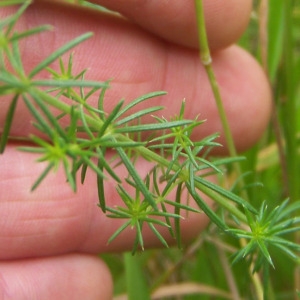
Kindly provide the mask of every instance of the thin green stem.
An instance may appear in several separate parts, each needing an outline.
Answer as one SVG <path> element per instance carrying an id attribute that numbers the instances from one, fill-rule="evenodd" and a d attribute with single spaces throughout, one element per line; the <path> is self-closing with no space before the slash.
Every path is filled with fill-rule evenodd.
<path id="1" fill-rule="evenodd" d="M 212 60 L 210 52 L 209 47 L 206 31 L 203 2 L 202 0 L 194 0 L 195 5 L 199 39 L 200 58 L 203 65 L 205 69 L 212 89 L 222 125 L 226 141 L 230 156 L 235 157 L 237 153 L 234 141 L 224 107 L 220 91 L 212 65 Z M 262 299 L 262 292 L 261 284 L 256 275 L 251 277 L 254 284 L 256 293 L 257 299 Z M 242 188 L 244 184 L 240 165 L 238 163 L 234 163 L 233 166 L 237 175 L 241 179 L 239 182 L 239 186 Z M 248 197 L 243 189 L 243 196 L 246 200 Z M 232 203 L 226 208 L 231 210 Z"/>
<path id="2" fill-rule="evenodd" d="M 211 64 L 212 60 L 208 43 L 204 14 L 204 10 L 202 0 L 195 0 L 196 16 L 198 34 L 200 51 L 200 57 L 201 61 L 204 66 L 209 65 Z"/>
<path id="3" fill-rule="evenodd" d="M 233 137 L 226 114 L 221 95 L 219 87 L 212 65 L 212 60 L 209 47 L 206 31 L 204 12 L 202 0 L 195 0 L 196 16 L 198 29 L 198 33 L 200 53 L 200 57 L 201 61 L 205 68 L 214 96 L 225 137 L 226 143 L 231 157 L 236 157 L 237 153 Z M 244 182 L 243 181 L 241 168 L 239 163 L 233 163 L 233 166 L 236 172 L 237 177 L 241 179 L 238 183 L 242 191 L 244 199 L 247 199 L 248 197 L 246 193 L 243 189 Z"/>
<path id="4" fill-rule="evenodd" d="M 71 106 L 52 96 L 39 89 L 34 87 L 32 92 L 42 99 L 46 103 L 50 105 L 51 107 L 56 108 L 62 112 L 67 114 L 70 115 L 72 107 Z M 99 118 L 96 119 L 89 115 L 84 114 L 86 115 L 85 116 L 86 121 L 91 127 L 99 130 L 103 124 L 103 121 Z"/>
<path id="5" fill-rule="evenodd" d="M 200 57 L 201 61 L 204 66 L 209 79 L 214 96 L 219 113 L 226 140 L 227 145 L 231 156 L 236 156 L 237 154 L 234 142 L 228 121 L 226 115 L 221 96 L 219 86 L 216 79 L 212 65 L 212 60 L 209 47 L 207 38 L 205 22 L 203 5 L 202 0 L 195 0 L 196 14 L 197 19 L 198 33 L 200 52 Z"/>
<path id="6" fill-rule="evenodd" d="M 198 34 L 200 53 L 199 51 L 201 61 L 206 71 L 212 90 L 214 96 L 225 137 L 226 142 L 230 156 L 233 157 L 237 156 L 237 153 L 234 141 L 230 127 L 226 114 L 221 95 L 218 83 L 213 69 L 212 62 L 212 58 L 210 52 L 206 31 L 203 5 L 202 0 L 195 0 L 196 15 L 198 30 Z M 242 171 L 239 163 L 234 163 L 233 165 L 238 177 L 241 177 Z M 240 186 L 242 187 L 243 183 L 242 181 L 239 181 Z M 243 197 L 247 198 L 246 192 Z"/>
<path id="7" fill-rule="evenodd" d="M 226 114 L 219 88 L 212 65 L 212 63 L 205 65 L 204 64 L 211 86 L 215 99 L 217 107 L 219 112 L 219 116 L 221 121 L 224 132 L 225 137 L 227 146 L 230 154 L 230 156 L 234 157 L 237 156 L 237 152 L 235 146 L 233 138 L 229 124 Z M 238 173 L 240 176 L 241 172 L 239 169 Z M 239 164 L 236 165 L 239 166 Z"/>

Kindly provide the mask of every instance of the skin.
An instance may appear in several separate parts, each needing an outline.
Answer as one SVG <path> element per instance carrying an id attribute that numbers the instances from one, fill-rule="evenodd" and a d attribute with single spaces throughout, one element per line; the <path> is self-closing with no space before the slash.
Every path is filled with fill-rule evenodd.
<path id="1" fill-rule="evenodd" d="M 153 100 L 152 104 L 162 104 L 168 108 L 164 114 L 165 118 L 178 112 L 182 99 L 186 98 L 188 119 L 200 114 L 200 118 L 208 121 L 194 134 L 197 139 L 216 131 L 222 132 L 211 91 L 198 57 L 193 6 L 184 0 L 168 1 L 155 0 L 149 1 L 99 0 L 98 3 L 118 11 L 129 19 L 112 16 L 105 16 L 88 10 L 66 7 L 58 1 L 36 1 L 20 20 L 19 29 L 24 29 L 41 24 L 49 23 L 55 26 L 55 30 L 30 39 L 22 44 L 22 55 L 26 58 L 25 68 L 29 70 L 52 51 L 76 36 L 87 31 L 95 31 L 95 36 L 75 49 L 75 70 L 90 67 L 88 78 L 95 80 L 106 80 L 113 77 L 112 86 L 107 95 L 108 110 L 123 97 L 128 101 L 147 92 L 165 89 L 169 95 Z M 77 194 L 73 194 L 65 183 L 62 171 L 49 176 L 34 193 L 30 193 L 29 188 L 45 166 L 34 163 L 35 155 L 16 151 L 14 143 L 9 143 L 4 156 L 0 156 L 0 299 L 53 299 L 53 295 L 58 299 L 112 299 L 112 282 L 108 269 L 94 254 L 101 252 L 122 251 L 132 248 L 133 234 L 129 229 L 111 244 L 107 245 L 108 239 L 122 222 L 108 219 L 96 208 L 97 198 L 94 186 L 94 174 L 88 174 L 85 185 L 79 189 Z M 245 150 L 258 140 L 267 124 L 270 114 L 271 98 L 267 81 L 261 69 L 252 57 L 243 50 L 231 44 L 240 36 L 248 21 L 251 8 L 251 0 L 205 0 L 205 7 L 208 31 L 213 54 L 214 67 L 235 141 L 239 150 Z M 208 222 L 204 215 L 191 214 L 183 223 L 183 235 L 187 241 L 196 236 Z M 19 105 L 12 131 L 13 135 L 26 135 L 31 131 L 30 118 L 23 106 Z M 108 182 L 106 187 L 108 203 L 111 206 L 120 202 L 112 184 Z M 4 98 L 0 100 L 0 129 L 3 125 L 7 103 Z M 157 242 L 151 233 L 145 231 L 146 247 L 156 246 Z M 137 167 L 145 175 L 150 166 L 144 161 L 139 161 Z M 0 8 L 0 18 L 12 13 L 12 9 Z M 121 179 L 123 170 L 119 167 L 118 172 Z M 166 240 L 171 241 L 166 232 Z M 226 153 L 226 146 L 221 150 Z M 221 136 L 220 142 L 225 142 Z"/>

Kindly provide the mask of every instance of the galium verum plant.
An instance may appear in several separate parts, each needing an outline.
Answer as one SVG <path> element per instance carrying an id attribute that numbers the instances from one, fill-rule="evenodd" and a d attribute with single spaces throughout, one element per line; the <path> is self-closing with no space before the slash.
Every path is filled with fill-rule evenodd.
<path id="1" fill-rule="evenodd" d="M 219 193 L 254 210 L 251 206 L 239 198 L 204 179 L 204 173 L 220 172 L 218 165 L 224 164 L 226 160 L 211 162 L 198 156 L 200 152 L 217 145 L 214 141 L 216 134 L 197 142 L 191 142 L 190 137 L 193 129 L 203 123 L 197 120 L 184 120 L 184 101 L 179 116 L 169 120 L 163 118 L 153 117 L 153 124 L 142 124 L 143 116 L 153 114 L 163 108 L 159 106 L 147 108 L 131 113 L 131 109 L 153 97 L 161 96 L 165 92 L 155 92 L 140 97 L 125 106 L 123 101 L 119 102 L 110 113 L 104 112 L 103 105 L 106 91 L 110 82 L 98 82 L 85 80 L 86 69 L 78 74 L 73 74 L 73 55 L 71 54 L 65 66 L 61 56 L 80 43 L 93 35 L 89 32 L 69 42 L 51 54 L 25 74 L 18 42 L 34 34 L 41 34 L 44 30 L 48 30 L 50 26 L 42 26 L 18 33 L 14 28 L 17 20 L 30 4 L 28 0 L 15 14 L 0 21 L 1 37 L 0 59 L 1 63 L 0 79 L 1 83 L 0 92 L 10 103 L 1 137 L 0 149 L 3 153 L 10 138 L 10 131 L 18 102 L 23 101 L 34 119 L 33 126 L 41 133 L 37 136 L 32 134 L 27 138 L 34 146 L 19 147 L 23 150 L 40 154 L 39 162 L 47 162 L 47 166 L 32 186 L 32 190 L 36 189 L 41 182 L 51 170 L 55 171 L 62 166 L 70 186 L 75 192 L 78 186 L 76 174 L 80 172 L 83 184 L 88 169 L 96 173 L 99 204 L 103 212 L 108 212 L 110 217 L 129 219 L 114 235 L 114 239 L 126 226 L 135 226 L 137 234 L 137 245 L 143 245 L 142 226 L 147 223 L 159 239 L 166 245 L 165 241 L 155 226 L 159 225 L 168 227 L 171 233 L 178 238 L 180 233 L 179 222 L 175 221 L 177 232 L 173 232 L 170 219 L 180 219 L 180 209 L 195 211 L 188 206 L 181 204 L 181 192 L 186 187 L 200 206 L 220 228 L 225 229 L 226 225 L 205 203 L 196 191 Z M 116 187 L 125 207 L 108 208 L 105 199 L 104 180 L 115 180 Z M 146 178 L 142 178 L 135 167 L 135 163 L 137 156 L 153 162 L 153 169 Z M 113 166 L 121 164 L 126 168 L 128 174 L 125 179 L 120 179 Z M 156 137 L 142 140 L 140 136 L 143 131 L 157 132 Z M 39 73 L 46 69 L 51 75 L 51 79 L 39 79 Z M 136 190 L 135 195 L 130 195 L 123 185 L 124 181 Z M 98 98 L 98 107 L 93 107 L 88 103 L 91 96 Z M 50 64 L 57 60 L 59 61 L 60 71 L 51 69 Z M 107 161 L 107 151 L 114 151 L 113 161 Z M 176 201 L 170 201 L 169 196 L 176 189 Z M 61 118 L 69 118 L 68 126 L 62 126 Z M 167 211 L 166 205 L 171 205 L 175 208 L 173 213 Z M 58 115 L 53 115 L 51 108 L 61 111 Z M 71 104 L 64 103 L 63 98 L 71 100 Z M 153 216 L 163 217 L 158 219 Z"/>

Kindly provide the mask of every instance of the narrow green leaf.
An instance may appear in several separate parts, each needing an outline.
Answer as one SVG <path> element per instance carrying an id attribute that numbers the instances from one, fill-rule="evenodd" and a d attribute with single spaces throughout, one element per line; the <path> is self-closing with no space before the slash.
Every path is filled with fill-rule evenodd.
<path id="1" fill-rule="evenodd" d="M 39 185 L 51 170 L 54 166 L 54 164 L 50 163 L 48 165 L 42 173 L 35 182 L 32 186 L 31 189 L 31 191 L 34 191 Z"/>
<path id="2" fill-rule="evenodd" d="M 144 196 L 146 201 L 156 210 L 158 210 L 155 200 L 154 200 L 152 195 L 139 175 L 136 170 L 136 169 L 130 160 L 127 156 L 125 152 L 122 148 L 118 147 L 116 149 L 123 163 L 136 184 L 137 187 L 141 192 Z"/>
<path id="3" fill-rule="evenodd" d="M 129 194 L 124 188 L 122 185 L 118 185 L 117 190 L 117 191 L 121 197 L 122 199 L 122 200 L 129 210 L 131 209 L 132 204 L 133 200 L 131 196 Z M 132 185 L 132 186 L 136 188 L 135 185 Z M 121 210 L 123 209 L 119 207 L 120 211 Z"/>
<path id="4" fill-rule="evenodd" d="M 122 106 L 124 102 L 122 101 L 120 101 L 114 108 L 112 111 L 105 120 L 100 129 L 97 136 L 99 137 L 103 135 L 108 127 L 112 124 L 112 123 L 117 117 L 117 115 Z"/>
<path id="5" fill-rule="evenodd" d="M 300 251 L 300 244 L 295 243 L 282 238 L 277 236 L 272 236 L 268 237 L 265 237 L 265 241 L 273 245 L 281 245 L 297 250 L 295 251 Z"/>
<path id="6" fill-rule="evenodd" d="M 178 214 L 174 213 L 166 212 L 168 211 L 164 212 L 158 211 L 154 211 L 148 214 L 152 215 L 151 216 L 170 217 L 176 219 L 184 219 L 183 217 Z M 165 223 L 161 223 L 160 225 L 167 226 L 169 226 Z"/>
<path id="7" fill-rule="evenodd" d="M 135 245 L 133 247 L 132 253 L 134 254 L 136 252 L 138 244 L 140 245 L 142 250 L 144 250 L 144 242 L 142 232 L 142 228 L 143 222 L 142 222 L 139 220 L 138 219 L 135 223 L 136 235 L 136 241 L 139 243 L 135 243 Z"/>
<path id="8" fill-rule="evenodd" d="M 163 109 L 163 107 L 162 106 L 158 106 L 156 107 L 150 107 L 150 108 L 139 111 L 116 122 L 116 126 L 119 126 L 134 120 L 139 118 L 145 115 L 150 115 L 150 114 Z"/>
<path id="9" fill-rule="evenodd" d="M 103 148 L 108 148 L 114 149 L 118 147 L 122 147 L 124 149 L 129 148 L 133 148 L 143 146 L 145 146 L 145 143 L 143 142 L 125 141 L 127 142 L 120 141 L 120 142 L 116 140 L 114 141 L 110 140 L 110 137 L 108 136 L 104 137 L 96 138 L 92 140 L 81 140 L 83 139 L 79 140 L 82 141 L 81 146 L 81 147 L 85 148 L 86 147 L 95 147 L 99 146 Z"/>
<path id="10" fill-rule="evenodd" d="M 114 209 L 110 208 L 110 209 L 106 207 L 106 210 L 110 212 L 111 212 L 111 214 L 107 214 L 107 217 L 117 219 L 130 219 L 130 222 L 131 224 L 132 214 L 128 212 L 128 209 L 121 207 L 118 206 L 117 209 Z"/>
<path id="11" fill-rule="evenodd" d="M 20 4 L 23 4 L 24 2 L 24 0 L 2 0 L 0 3 L 0 7 L 9 6 Z M 26 1 L 27 7 L 28 5 L 28 4 L 32 1 Z"/>
<path id="12" fill-rule="evenodd" d="M 97 153 L 99 160 L 98 162 L 102 169 L 103 167 L 108 173 L 117 183 L 121 183 L 122 182 L 121 180 L 113 170 L 110 166 L 108 162 L 107 162 L 103 153 L 101 150 L 102 149 L 97 149 Z"/>
<path id="13" fill-rule="evenodd" d="M 244 209 L 245 214 L 248 222 L 248 224 L 251 229 L 251 231 L 254 231 L 257 225 L 256 224 L 253 216 L 249 211 L 248 209 Z"/>
<path id="14" fill-rule="evenodd" d="M 151 222 L 147 223 L 150 228 L 155 235 L 166 248 L 169 248 L 168 244 L 161 234 L 159 232 Z"/>
<path id="15" fill-rule="evenodd" d="M 45 149 L 40 147 L 28 147 L 22 146 L 24 147 L 20 147 L 16 148 L 19 149 L 21 151 L 33 153 L 45 153 Z"/>
<path id="16" fill-rule="evenodd" d="M 84 163 L 83 165 L 82 163 L 81 174 L 81 183 L 83 184 L 85 180 L 87 169 L 88 167 L 86 163 Z"/>
<path id="17" fill-rule="evenodd" d="M 32 35 L 33 35 L 46 31 L 51 30 L 53 27 L 50 25 L 41 25 L 43 26 L 38 26 L 22 32 L 18 33 L 14 33 L 10 40 L 13 41 L 19 40 L 23 38 L 26 38 Z"/>
<path id="18" fill-rule="evenodd" d="M 152 174 L 153 180 L 152 179 L 153 183 L 153 186 L 156 194 L 159 195 L 160 195 L 160 190 L 158 186 L 157 171 L 157 167 L 154 167 Z"/>
<path id="19" fill-rule="evenodd" d="M 138 104 L 142 102 L 150 99 L 156 97 L 161 96 L 166 94 L 167 93 L 163 91 L 159 91 L 157 92 L 153 92 L 149 93 L 137 98 L 136 99 L 132 101 L 121 110 L 119 112 L 116 117 L 117 118 L 118 118 L 133 107 L 134 107 Z"/>
<path id="20" fill-rule="evenodd" d="M 233 259 L 232 264 L 234 264 L 241 260 L 242 259 L 244 259 L 249 253 L 253 252 L 255 248 L 255 244 L 252 239 L 244 248 L 243 248 L 237 252 L 233 255 Z"/>
<path id="21" fill-rule="evenodd" d="M 19 44 L 17 40 L 11 42 L 11 48 L 5 50 L 9 63 L 14 71 L 13 71 L 16 75 L 17 73 L 19 77 L 26 77 L 24 70 L 22 61 L 20 53 Z M 14 88 L 12 87 L 11 87 L 12 89 Z"/>
<path id="22" fill-rule="evenodd" d="M 249 203 L 242 198 L 231 192 L 226 190 L 221 187 L 198 176 L 199 177 L 195 177 L 195 181 L 196 181 L 202 184 L 220 194 L 228 199 L 241 205 L 250 211 L 255 214 L 257 214 L 257 212 L 255 208 Z"/>
<path id="23" fill-rule="evenodd" d="M 280 209 L 280 213 L 276 218 L 276 223 L 284 218 L 289 217 L 292 215 L 298 215 L 297 210 L 300 210 L 300 201 L 297 201 L 288 205 L 289 199 L 287 199 L 279 206 L 283 208 Z M 273 226 L 274 220 L 270 218 Z"/>
<path id="24" fill-rule="evenodd" d="M 181 249 L 182 247 L 182 241 L 181 236 L 182 238 L 181 231 L 181 225 L 180 221 L 182 221 L 178 218 L 176 219 L 175 220 L 175 234 L 178 248 Z M 176 199 L 175 197 L 176 204 L 180 204 L 181 201 L 182 183 L 179 183 L 176 190 Z M 180 215 L 180 206 L 176 205 L 175 208 L 175 214 Z"/>
<path id="25" fill-rule="evenodd" d="M 1 29 L 7 25 L 9 25 L 8 28 L 8 30 L 6 32 L 6 36 L 8 36 L 11 31 L 13 28 L 13 27 L 19 18 L 24 12 L 30 4 L 32 2 L 29 0 L 24 2 L 24 0 L 23 1 L 19 0 L 1 0 L 0 4 L 0 8 L 2 6 L 7 6 L 12 5 L 11 2 L 12 2 L 15 4 L 19 4 L 23 3 L 23 4 L 13 15 L 1 20 L 0 21 L 0 29 Z"/>
<path id="26" fill-rule="evenodd" d="M 61 161 L 63 161 L 63 165 L 66 177 L 67 177 L 67 180 L 70 185 L 73 192 L 76 192 L 77 187 L 76 185 L 75 174 L 70 171 L 70 168 L 69 163 L 67 158 L 66 157 Z"/>
<path id="27" fill-rule="evenodd" d="M 31 142 L 32 142 L 37 145 L 41 147 L 42 148 L 44 153 L 47 153 L 50 146 L 51 149 L 54 146 L 47 141 L 46 140 L 34 135 L 30 135 L 30 138 Z M 41 161 L 40 158 L 39 161 Z"/>
<path id="28" fill-rule="evenodd" d="M 59 124 L 57 119 L 49 109 L 42 99 L 36 94 L 34 90 L 33 90 L 29 92 L 35 102 L 45 115 L 49 121 L 50 123 L 56 131 L 62 137 L 66 140 L 68 140 L 67 134 L 66 133 L 63 128 Z M 44 118 L 40 115 L 39 121 L 41 124 L 41 118 Z M 45 120 L 44 122 L 43 120 L 43 124 L 46 124 Z M 32 108 L 35 106 L 31 105 L 31 109 Z M 69 109 L 72 110 L 72 108 Z M 44 94 L 39 94 L 42 95 Z"/>
<path id="29" fill-rule="evenodd" d="M 96 174 L 104 179 L 106 179 L 106 177 L 103 173 L 100 168 L 99 168 L 87 157 L 82 157 L 83 160 L 91 170 L 93 170 Z"/>
<path id="30" fill-rule="evenodd" d="M 185 205 L 181 203 L 179 203 L 169 200 L 164 200 L 164 203 L 171 205 L 175 207 L 177 207 L 184 210 L 193 212 L 197 213 L 201 213 L 201 210 L 188 206 L 190 205 Z"/>
<path id="31" fill-rule="evenodd" d="M 253 236 L 252 232 L 248 232 L 244 230 L 241 229 L 229 228 L 226 231 L 229 233 L 233 233 L 231 234 L 238 236 L 236 237 L 243 238 L 248 239 L 248 240 L 253 238 Z"/>
<path id="32" fill-rule="evenodd" d="M 50 80 L 36 80 L 32 81 L 32 85 L 34 86 L 43 87 L 50 87 L 65 88 L 84 87 L 89 87 L 97 89 L 107 87 L 107 83 L 105 82 L 94 81 L 80 80 L 72 80 L 70 79 L 68 80 L 52 79 Z"/>
<path id="33" fill-rule="evenodd" d="M 23 98 L 26 105 L 30 112 L 38 122 L 38 124 L 43 132 L 46 133 L 51 139 L 53 136 L 53 132 L 51 128 L 44 118 L 30 101 L 26 94 L 23 94 Z"/>
<path id="34" fill-rule="evenodd" d="M 172 185 L 176 185 L 176 181 L 178 180 L 178 176 L 180 173 L 182 169 L 180 168 L 170 177 L 163 176 L 165 177 L 164 181 L 168 182 L 167 183 L 163 190 L 162 195 L 164 198 L 168 193 L 169 195 L 170 188 L 171 190 Z"/>
<path id="35" fill-rule="evenodd" d="M 109 237 L 108 244 L 112 242 L 117 236 L 131 224 L 131 221 L 129 220 L 116 230 L 110 238 Z M 110 211 L 109 207 L 108 209 L 107 207 L 107 211 Z"/>
<path id="36" fill-rule="evenodd" d="M 101 176 L 97 175 L 97 188 L 98 196 L 99 206 L 104 214 L 106 211 L 106 204 L 105 195 L 104 182 L 104 178 Z M 99 169 L 103 172 L 103 163 L 101 163 L 101 157 L 98 161 L 97 165 Z M 97 151 L 102 153 L 101 151 Z"/>
<path id="37" fill-rule="evenodd" d="M 166 224 L 168 225 L 169 231 L 170 234 L 172 238 L 175 238 L 175 234 L 171 224 L 170 218 L 169 218 L 167 214 L 166 216 L 164 216 Z M 163 213 L 167 213 L 167 210 L 164 202 L 167 202 L 165 201 L 160 203 Z"/>
<path id="38" fill-rule="evenodd" d="M 29 77 L 30 78 L 32 78 L 37 74 L 48 66 L 62 55 L 71 49 L 89 38 L 94 34 L 91 33 L 87 33 L 78 37 L 67 43 L 57 50 L 53 52 L 39 64 L 30 72 Z"/>
<path id="39" fill-rule="evenodd" d="M 296 261 L 300 260 L 299 259 L 299 256 L 298 256 L 287 247 L 281 244 L 273 244 L 273 246 L 278 248 L 279 249 L 286 255 L 292 259 Z"/>
<path id="40" fill-rule="evenodd" d="M 189 162 L 188 165 L 189 179 L 188 179 L 192 190 L 195 190 L 195 184 L 194 186 L 195 181 L 194 166 L 193 164 Z"/>
<path id="41" fill-rule="evenodd" d="M 0 153 L 3 153 L 8 140 L 9 135 L 13 120 L 14 113 L 17 105 L 18 97 L 20 95 L 15 95 L 12 100 L 7 113 L 6 117 L 2 134 L 0 140 Z"/>
<path id="42" fill-rule="evenodd" d="M 75 106 L 71 106 L 70 111 L 70 119 L 69 126 L 66 128 L 67 130 L 66 134 L 71 140 L 75 142 L 76 137 L 77 133 L 77 125 L 79 118 L 79 113 Z M 60 116 L 59 116 L 55 118 L 58 120 L 60 120 Z M 62 115 L 62 116 L 63 117 L 65 114 Z"/>
<path id="43" fill-rule="evenodd" d="M 2 91 L 8 90 L 14 92 L 19 90 L 17 89 L 21 89 L 24 88 L 24 82 L 21 81 L 15 76 L 6 70 L 5 69 L 1 69 L 0 75 L 1 87 Z M 8 85 L 7 86 L 7 88 L 5 84 L 3 89 L 3 86 L 4 83 Z M 3 91 L 2 93 L 4 94 Z"/>
<path id="44" fill-rule="evenodd" d="M 268 250 L 265 244 L 262 240 L 261 241 L 260 239 L 256 241 L 261 251 L 261 252 L 270 265 L 275 269 L 275 267 L 272 260 Z"/>
<path id="45" fill-rule="evenodd" d="M 198 162 L 197 166 L 197 170 L 203 170 L 209 168 L 209 169 L 213 169 L 215 172 L 216 173 L 223 174 L 222 170 L 221 169 L 217 167 L 217 162 L 214 161 L 212 162 L 209 161 L 200 157 L 196 157 L 196 161 Z M 199 162 L 202 163 L 200 166 Z M 221 165 L 221 162 L 220 163 Z"/>
<path id="46" fill-rule="evenodd" d="M 159 130 L 170 129 L 179 126 L 184 126 L 189 124 L 193 121 L 187 120 L 181 120 L 179 121 L 171 121 L 166 123 L 148 124 L 134 125 L 125 127 L 117 128 L 115 131 L 118 133 L 128 133 L 146 131 L 155 131 Z"/>
<path id="47" fill-rule="evenodd" d="M 111 81 L 107 81 L 108 85 L 106 87 L 102 88 L 98 98 L 98 103 L 97 108 L 98 106 L 99 115 L 100 119 L 104 121 L 105 116 L 104 109 L 104 98 L 106 91 L 109 87 L 109 82 Z"/>
<path id="48" fill-rule="evenodd" d="M 273 234 L 280 235 L 284 235 L 286 234 L 295 232 L 300 231 L 300 227 L 293 227 L 285 229 L 279 228 L 276 229 L 278 230 L 273 230 L 273 229 L 269 231 L 268 230 L 268 234 L 273 235 Z M 293 220 L 289 220 L 289 223 L 293 224 Z"/>
<path id="49" fill-rule="evenodd" d="M 218 226 L 221 230 L 225 231 L 227 230 L 227 226 L 206 203 L 196 191 L 192 189 L 189 183 L 187 182 L 186 181 L 186 186 L 189 192 L 198 205 L 201 210 L 208 216 L 210 220 Z"/>
<path id="50" fill-rule="evenodd" d="M 92 141 L 94 140 L 94 135 L 86 121 L 85 115 L 83 110 L 83 106 L 81 105 L 79 105 L 79 111 L 82 124 L 86 134 L 87 134 Z"/>

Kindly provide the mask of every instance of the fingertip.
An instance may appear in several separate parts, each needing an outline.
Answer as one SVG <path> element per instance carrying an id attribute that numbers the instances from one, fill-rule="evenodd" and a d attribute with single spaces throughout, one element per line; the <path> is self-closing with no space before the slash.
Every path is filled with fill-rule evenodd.
<path id="1" fill-rule="evenodd" d="M 238 151 L 243 151 L 254 145 L 262 136 L 269 122 L 272 109 L 272 97 L 269 82 L 263 70 L 256 60 L 246 51 L 237 46 L 233 46 L 223 51 L 222 51 L 215 56 L 213 65 L 215 70 L 218 83 L 220 87 L 222 99 L 235 143 Z M 215 105 L 208 106 L 207 118 L 211 131 L 224 132 L 219 118 L 211 116 L 217 113 Z M 223 132 L 220 140 L 222 144 L 226 146 L 226 142 Z"/>
<path id="2" fill-rule="evenodd" d="M 72 299 L 76 300 L 89 299 L 99 299 L 108 300 L 112 299 L 112 279 L 109 271 L 106 265 L 97 257 L 88 255 L 72 254 L 62 256 L 34 259 L 0 262 L 0 290 L 4 298 L 13 299 Z"/>
<path id="3" fill-rule="evenodd" d="M 168 1 L 155 0 L 147 1 L 136 0 L 130 1 L 93 0 L 93 2 L 98 3 L 110 9 L 117 11 L 132 22 L 149 31 L 169 42 L 183 46 L 194 48 L 198 48 L 198 36 L 195 13 L 194 1 L 181 0 L 173 1 L 171 6 Z M 240 36 L 247 26 L 252 8 L 252 0 L 212 0 L 203 0 L 208 37 L 210 45 L 211 51 L 219 50 L 228 46 L 235 42 Z"/>
<path id="4" fill-rule="evenodd" d="M 252 8 L 252 0 L 242 0 L 242 4 L 240 0 L 232 0 L 228 1 L 218 0 L 213 1 L 209 0 L 205 0 L 203 3 L 207 18 L 206 23 L 207 29 L 207 34 L 210 46 L 212 52 L 222 49 L 236 42 L 244 32 L 248 25 L 251 14 Z"/>

